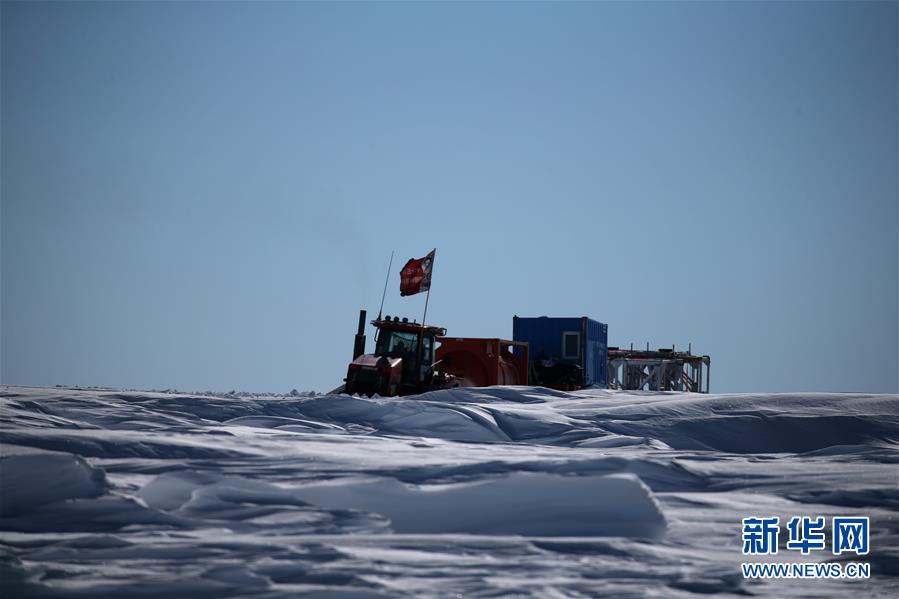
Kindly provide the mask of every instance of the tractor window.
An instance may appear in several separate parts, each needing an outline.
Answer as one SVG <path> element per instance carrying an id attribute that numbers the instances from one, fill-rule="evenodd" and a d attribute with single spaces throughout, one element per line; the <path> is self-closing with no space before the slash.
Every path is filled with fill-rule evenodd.
<path id="1" fill-rule="evenodd" d="M 375 355 L 389 355 L 397 357 L 405 357 L 411 354 L 412 356 L 417 349 L 417 335 L 411 332 L 382 330 L 379 335 L 376 348 Z"/>
<path id="2" fill-rule="evenodd" d="M 430 366 L 433 362 L 432 353 L 432 341 L 431 337 L 423 337 L 423 354 L 422 356 L 424 365 Z"/>

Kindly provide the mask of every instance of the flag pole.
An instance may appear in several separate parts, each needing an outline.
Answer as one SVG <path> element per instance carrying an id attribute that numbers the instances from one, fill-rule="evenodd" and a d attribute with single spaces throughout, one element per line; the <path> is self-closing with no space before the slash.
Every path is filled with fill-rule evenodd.
<path id="1" fill-rule="evenodd" d="M 426 295 L 426 299 L 422 321 L 422 329 L 419 336 L 418 351 L 418 365 L 419 371 L 421 370 L 423 355 L 423 338 L 425 333 L 426 317 L 431 286 L 433 282 L 433 272 L 434 264 L 436 261 L 436 248 L 431 251 L 435 254 L 431 261 L 431 268 L 429 286 Z M 431 360 L 433 360 L 433 354 L 432 352 Z M 420 373 L 417 378 L 421 377 Z"/>
<path id="2" fill-rule="evenodd" d="M 431 252 L 435 255 L 431 262 L 431 270 L 430 275 L 429 286 L 426 295 L 426 301 L 423 315 L 422 324 L 423 328 L 425 326 L 430 290 L 431 286 L 433 282 L 433 274 L 434 264 L 436 261 L 436 248 Z"/>
<path id="3" fill-rule="evenodd" d="M 422 324 L 422 328 L 423 327 L 425 326 L 426 318 L 427 311 L 429 298 L 430 288 L 429 288 L 426 294 L 426 301 L 424 309 Z"/>

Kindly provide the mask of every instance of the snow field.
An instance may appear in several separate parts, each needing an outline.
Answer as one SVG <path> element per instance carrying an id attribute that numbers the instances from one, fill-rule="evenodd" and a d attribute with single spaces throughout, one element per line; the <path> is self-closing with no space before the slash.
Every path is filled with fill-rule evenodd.
<path id="1" fill-rule="evenodd" d="M 846 394 L 783 394 L 719 395 L 627 393 L 596 389 L 570 393 L 525 387 L 441 390 L 412 398 L 362 398 L 345 396 L 225 397 L 176 394 L 3 387 L 0 397 L 0 596 L 297 596 L 507 596 L 693 596 L 697 595 L 892 596 L 899 592 L 899 478 L 899 396 Z M 812 581 L 744 581 L 739 573 L 741 517 L 763 513 L 788 518 L 794 515 L 868 515 L 872 522 L 872 577 L 868 582 Z"/>

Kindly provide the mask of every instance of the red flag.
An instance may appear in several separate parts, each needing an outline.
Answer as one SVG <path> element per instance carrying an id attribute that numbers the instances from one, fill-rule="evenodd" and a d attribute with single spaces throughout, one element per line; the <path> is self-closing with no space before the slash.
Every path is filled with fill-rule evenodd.
<path id="1" fill-rule="evenodd" d="M 405 265 L 401 271 L 401 279 L 400 290 L 401 296 L 405 296 L 412 295 L 429 290 L 431 281 L 431 276 L 435 254 L 436 250 L 432 250 L 427 256 L 419 259 L 410 259 Z"/>

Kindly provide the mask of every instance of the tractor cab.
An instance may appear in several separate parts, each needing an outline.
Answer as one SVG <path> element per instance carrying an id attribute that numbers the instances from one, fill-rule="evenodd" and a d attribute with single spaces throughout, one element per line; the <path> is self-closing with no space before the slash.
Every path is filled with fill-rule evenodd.
<path id="1" fill-rule="evenodd" d="M 446 330 L 440 327 L 426 326 L 416 323 L 410 323 L 407 318 L 385 316 L 385 318 L 372 321 L 372 325 L 377 329 L 374 355 L 402 359 L 402 378 L 403 386 L 420 388 L 427 380 L 433 362 L 435 337 L 446 334 Z"/>
<path id="2" fill-rule="evenodd" d="M 430 389 L 436 337 L 445 335 L 447 329 L 410 322 L 404 318 L 386 316 L 370 322 L 377 329 L 374 354 L 358 355 L 349 366 L 346 382 L 346 392 L 387 396 L 419 393 Z"/>

